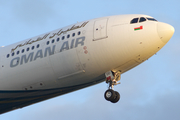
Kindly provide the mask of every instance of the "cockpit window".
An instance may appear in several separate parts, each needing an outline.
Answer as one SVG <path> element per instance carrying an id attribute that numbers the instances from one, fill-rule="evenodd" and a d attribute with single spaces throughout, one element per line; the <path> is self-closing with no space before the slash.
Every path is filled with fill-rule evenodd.
<path id="1" fill-rule="evenodd" d="M 132 19 L 130 23 L 132 24 L 137 23 L 144 22 L 148 20 L 149 21 L 158 21 L 156 19 L 147 17 L 146 18 L 144 17 L 139 17 L 141 18 L 136 18 Z"/>
<path id="2" fill-rule="evenodd" d="M 131 24 L 136 23 L 138 23 L 139 18 L 133 18 L 135 19 L 131 20 Z"/>
<path id="3" fill-rule="evenodd" d="M 150 21 L 158 21 L 156 19 L 152 18 L 146 18 Z"/>
<path id="4" fill-rule="evenodd" d="M 147 20 L 143 17 L 141 17 L 139 21 L 139 22 L 143 22 Z"/>

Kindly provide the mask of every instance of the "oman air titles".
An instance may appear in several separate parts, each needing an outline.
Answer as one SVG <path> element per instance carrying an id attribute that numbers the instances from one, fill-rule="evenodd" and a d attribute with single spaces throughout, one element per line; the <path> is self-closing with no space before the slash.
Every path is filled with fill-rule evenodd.
<path id="1" fill-rule="evenodd" d="M 41 59 L 45 57 L 47 57 L 55 54 L 55 50 L 58 49 L 59 53 L 61 53 L 61 52 L 75 48 L 79 46 L 84 46 L 85 36 L 81 37 L 78 38 L 74 39 L 73 39 L 70 41 L 65 41 L 61 43 L 58 44 L 62 44 L 60 46 L 60 48 L 56 48 L 58 46 L 56 45 L 49 46 L 43 49 L 40 49 L 36 51 L 29 52 L 28 54 L 23 54 L 25 55 L 18 56 L 14 58 L 10 61 L 10 67 L 12 68 L 16 67 L 20 65 L 26 64 L 30 62 L 37 61 L 35 60 Z"/>

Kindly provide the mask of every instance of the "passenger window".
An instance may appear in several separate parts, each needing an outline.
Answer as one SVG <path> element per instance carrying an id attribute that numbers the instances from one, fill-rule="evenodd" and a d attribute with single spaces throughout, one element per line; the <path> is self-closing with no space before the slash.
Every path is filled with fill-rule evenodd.
<path id="1" fill-rule="evenodd" d="M 47 45 L 49 45 L 49 41 L 47 41 Z"/>
<path id="2" fill-rule="evenodd" d="M 79 35 L 82 33 L 79 31 L 78 34 Z"/>
<path id="3" fill-rule="evenodd" d="M 11 55 L 7 54 L 7 58 L 9 58 L 9 56 Z"/>
<path id="4" fill-rule="evenodd" d="M 12 56 L 14 56 L 14 52 L 13 51 Z"/>
<path id="5" fill-rule="evenodd" d="M 52 42 L 53 44 L 55 40 L 53 38 Z"/>
<path id="6" fill-rule="evenodd" d="M 143 17 L 141 17 L 139 21 L 139 22 L 143 22 L 147 20 Z"/>
<path id="7" fill-rule="evenodd" d="M 37 47 L 38 49 L 40 45 L 38 43 Z"/>
<path id="8" fill-rule="evenodd" d="M 68 38 L 71 36 L 68 34 L 67 37 Z"/>
<path id="9" fill-rule="evenodd" d="M 29 47 L 28 46 L 27 51 L 29 51 Z"/>
<path id="10" fill-rule="evenodd" d="M 34 48 L 34 46 L 32 46 L 32 51 Z"/>
<path id="11" fill-rule="evenodd" d="M 17 51 L 17 56 L 19 53 L 19 51 Z"/>
<path id="12" fill-rule="evenodd" d="M 63 36 L 62 39 L 63 41 L 65 38 L 65 36 Z"/>
<path id="13" fill-rule="evenodd" d="M 22 53 L 24 53 L 24 49 L 22 49 Z"/>
<path id="14" fill-rule="evenodd" d="M 131 24 L 138 23 L 139 18 L 133 18 L 135 19 L 131 20 Z"/>
<path id="15" fill-rule="evenodd" d="M 59 42 L 59 38 L 57 38 L 57 42 Z"/>
<path id="16" fill-rule="evenodd" d="M 72 35 L 74 38 L 75 34 L 75 33 L 73 33 Z"/>

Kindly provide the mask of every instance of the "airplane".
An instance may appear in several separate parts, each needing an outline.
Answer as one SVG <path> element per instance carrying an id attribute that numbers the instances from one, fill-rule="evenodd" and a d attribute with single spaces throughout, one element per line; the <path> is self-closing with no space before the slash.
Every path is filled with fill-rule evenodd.
<path id="1" fill-rule="evenodd" d="M 76 23 L 41 35 L 13 44 L 0 48 L 0 114 L 2 114 L 17 109 L 64 94 L 103 82 L 107 82 L 108 86 L 107 91 L 105 91 L 104 96 L 106 100 L 113 103 L 117 103 L 120 98 L 120 94 L 114 90 L 114 86 L 118 85 L 122 74 L 145 61 L 155 54 L 170 40 L 174 33 L 174 27 L 168 24 L 158 21 L 151 16 L 139 14 L 128 14 L 126 15 L 117 15 L 98 18 Z"/>

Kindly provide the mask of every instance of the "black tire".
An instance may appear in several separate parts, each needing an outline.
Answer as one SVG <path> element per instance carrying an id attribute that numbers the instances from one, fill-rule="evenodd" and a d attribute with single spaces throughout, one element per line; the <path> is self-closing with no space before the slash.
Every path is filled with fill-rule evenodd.
<path id="1" fill-rule="evenodd" d="M 104 96 L 107 101 L 111 101 L 114 100 L 115 96 L 116 97 L 115 93 L 112 89 L 108 89 L 104 94 Z"/>
<path id="2" fill-rule="evenodd" d="M 115 95 L 115 98 L 112 100 L 110 101 L 113 103 L 117 103 L 118 102 L 120 98 L 120 94 L 116 91 L 114 91 Z"/>

